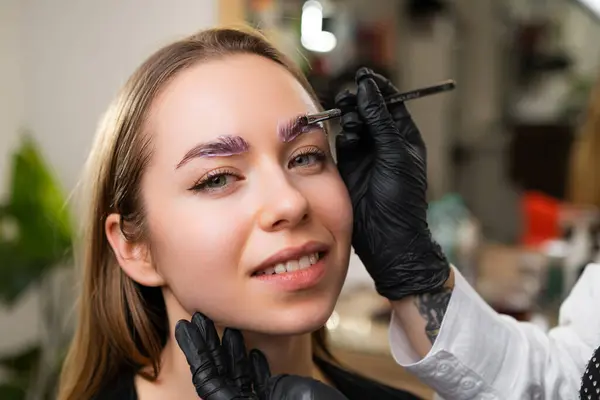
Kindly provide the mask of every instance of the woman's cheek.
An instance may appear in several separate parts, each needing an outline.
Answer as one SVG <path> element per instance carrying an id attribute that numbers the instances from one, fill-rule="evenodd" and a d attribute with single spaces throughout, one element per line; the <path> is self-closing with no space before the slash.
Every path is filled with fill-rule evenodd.
<path id="1" fill-rule="evenodd" d="M 311 196 L 312 209 L 315 210 L 316 216 L 328 229 L 337 235 L 342 235 L 336 239 L 343 240 L 343 237 L 350 237 L 352 232 L 353 216 L 351 201 L 346 187 L 337 170 L 322 175 L 322 179 L 316 180 L 310 184 L 309 189 Z"/>
<path id="2" fill-rule="evenodd" d="M 229 274 L 235 274 L 241 250 L 243 246 L 243 217 L 231 211 L 215 210 L 206 206 L 202 212 L 172 213 L 169 222 L 156 225 L 153 229 L 156 233 L 153 246 L 158 254 L 160 269 L 164 271 L 167 280 L 176 286 L 186 287 L 193 284 L 198 285 L 217 281 L 220 276 L 224 278 Z"/>

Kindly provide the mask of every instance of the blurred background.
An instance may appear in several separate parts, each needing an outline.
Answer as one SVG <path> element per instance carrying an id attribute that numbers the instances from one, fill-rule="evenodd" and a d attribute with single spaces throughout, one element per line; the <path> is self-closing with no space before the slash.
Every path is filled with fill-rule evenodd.
<path id="1" fill-rule="evenodd" d="M 454 78 L 458 85 L 454 91 L 410 102 L 409 107 L 429 147 L 430 227 L 452 261 L 494 309 L 548 329 L 555 325 L 558 307 L 587 263 L 598 259 L 600 224 L 594 202 L 572 202 L 569 173 L 593 87 L 600 71 L 600 0 L 265 0 L 95 1 L 1 0 L 0 5 L 0 378 L 0 399 L 49 399 L 72 324 L 74 283 L 71 242 L 76 236 L 77 217 L 70 197 L 88 153 L 98 119 L 123 82 L 148 55 L 162 45 L 197 30 L 215 25 L 248 23 L 261 29 L 304 69 L 325 107 L 330 107 L 336 92 L 351 85 L 358 66 L 367 66 L 391 78 L 400 90 L 409 90 Z M 388 308 L 376 294 L 358 259 L 354 256 L 345 290 L 328 325 L 333 344 L 349 365 L 368 366 L 363 373 L 431 399 L 433 391 L 396 366 L 387 351 Z M 592 146 L 592 139 L 579 146 Z"/>

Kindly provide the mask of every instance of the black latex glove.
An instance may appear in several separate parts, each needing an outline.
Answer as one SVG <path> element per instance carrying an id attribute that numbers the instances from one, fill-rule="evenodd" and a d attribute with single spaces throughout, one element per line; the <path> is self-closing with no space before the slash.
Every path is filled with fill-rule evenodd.
<path id="1" fill-rule="evenodd" d="M 349 191 L 354 211 L 354 228 L 352 244 L 357 254 L 374 280 L 378 292 L 391 300 L 397 300 L 411 294 L 430 292 L 442 286 L 449 276 L 449 265 L 438 244 L 432 239 L 427 222 L 427 205 L 426 196 L 427 184 L 426 149 L 420 133 L 403 103 L 387 106 L 383 98 L 398 93 L 397 89 L 385 78 L 366 68 L 360 68 L 356 75 L 357 93 L 342 92 L 336 98 L 336 106 L 344 112 L 341 119 L 342 131 L 336 139 L 338 167 Z"/>
<path id="2" fill-rule="evenodd" d="M 183 320 L 179 321 L 175 330 L 175 337 L 187 360 L 192 374 L 192 380 L 199 397 L 205 400 L 348 400 L 339 391 L 311 378 L 289 375 L 271 376 L 268 363 L 264 355 L 259 350 L 252 350 L 248 358 L 242 334 L 238 330 L 226 328 L 221 343 L 213 323 L 210 319 L 199 313 L 195 313 L 191 322 Z"/>

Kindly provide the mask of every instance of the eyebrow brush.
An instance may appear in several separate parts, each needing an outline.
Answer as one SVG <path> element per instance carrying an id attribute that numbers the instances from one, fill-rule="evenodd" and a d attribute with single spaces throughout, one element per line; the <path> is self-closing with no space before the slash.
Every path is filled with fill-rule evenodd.
<path id="1" fill-rule="evenodd" d="M 385 100 L 386 104 L 389 105 L 416 99 L 452 90 L 456 87 L 455 81 L 450 79 L 450 80 L 443 81 L 435 85 L 422 88 L 401 93 L 386 97 Z M 342 115 L 342 111 L 336 108 L 321 112 L 298 117 L 297 123 L 299 127 L 301 127 L 340 117 Z"/>
<path id="2" fill-rule="evenodd" d="M 424 97 L 444 92 L 453 90 L 456 85 L 454 80 L 450 79 L 441 82 L 435 85 L 414 90 L 409 91 L 402 93 L 390 96 L 385 98 L 386 104 L 389 105 L 407 101 Z"/>

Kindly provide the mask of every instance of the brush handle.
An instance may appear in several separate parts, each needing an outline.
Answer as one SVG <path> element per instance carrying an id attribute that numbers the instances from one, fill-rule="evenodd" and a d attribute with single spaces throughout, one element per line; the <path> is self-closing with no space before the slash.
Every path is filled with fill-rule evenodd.
<path id="1" fill-rule="evenodd" d="M 396 103 L 403 102 L 420 98 L 452 90 L 454 89 L 456 85 L 454 80 L 447 80 L 438 84 L 431 86 L 410 91 L 391 96 L 385 98 L 386 104 L 390 105 Z"/>
<path id="2" fill-rule="evenodd" d="M 435 85 L 401 93 L 387 97 L 385 99 L 386 104 L 389 105 L 416 99 L 431 95 L 453 90 L 456 86 L 455 81 L 450 79 L 439 83 Z M 342 115 L 355 110 L 357 105 L 355 96 L 348 96 L 338 103 L 340 110 L 340 115 Z M 357 140 L 359 136 L 355 133 L 347 132 L 345 137 Z"/>
<path id="3" fill-rule="evenodd" d="M 456 87 L 455 81 L 450 79 L 431 86 L 417 89 L 386 97 L 385 98 L 386 105 L 390 105 L 416 99 L 452 90 Z M 343 114 L 355 110 L 356 104 L 356 97 L 347 97 L 340 105 L 342 115 Z M 336 115 L 332 117 L 338 116 Z"/>

